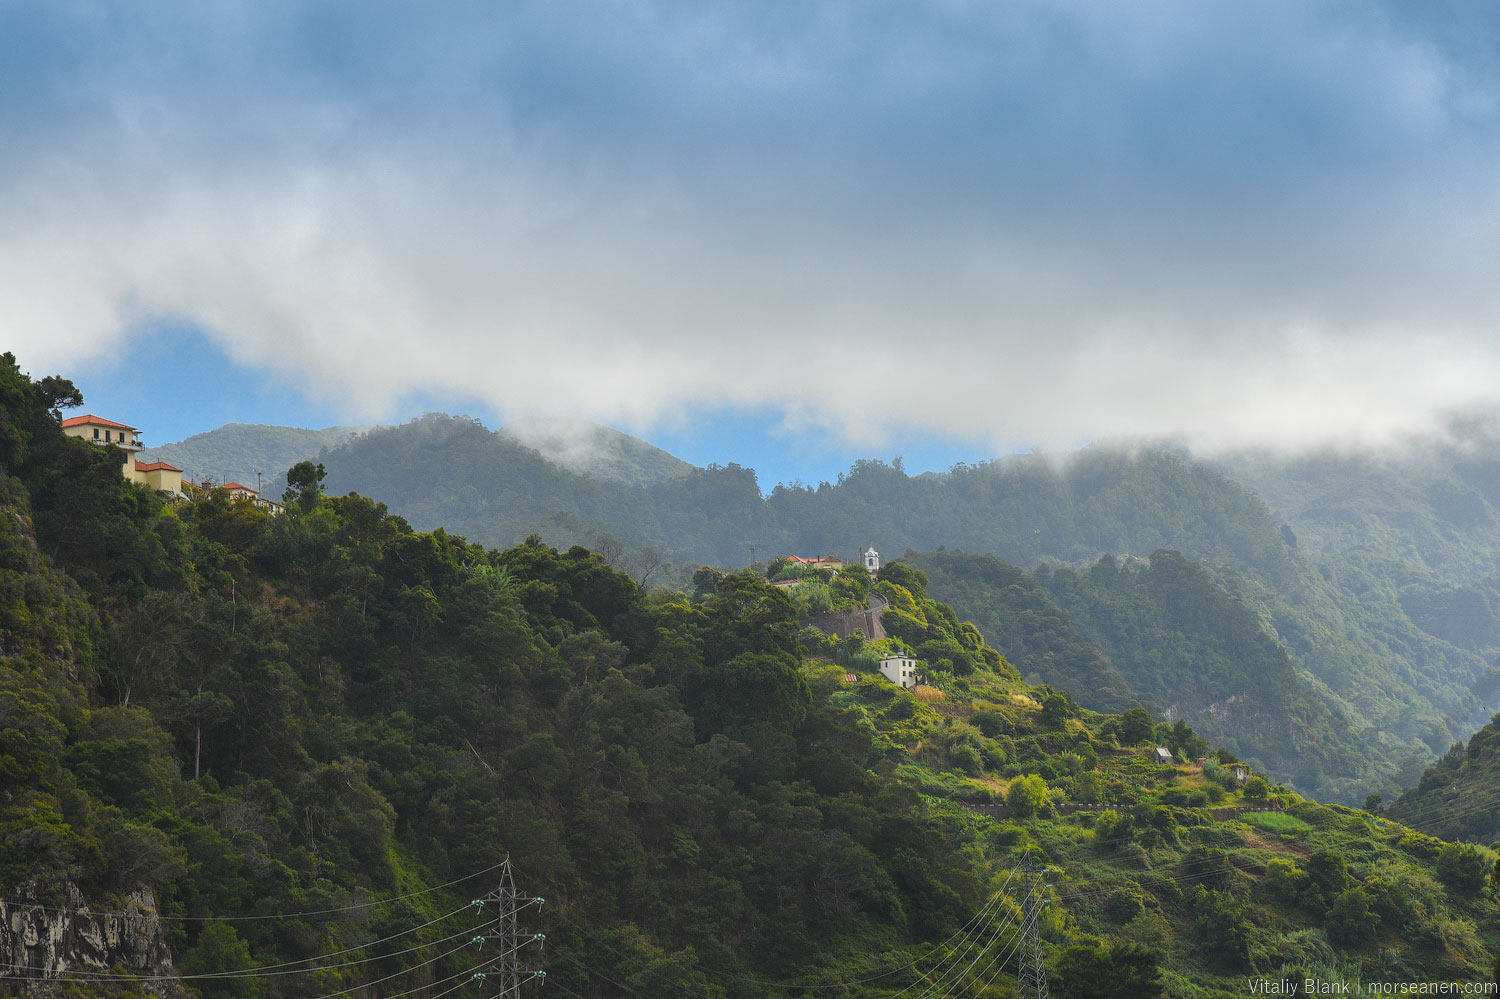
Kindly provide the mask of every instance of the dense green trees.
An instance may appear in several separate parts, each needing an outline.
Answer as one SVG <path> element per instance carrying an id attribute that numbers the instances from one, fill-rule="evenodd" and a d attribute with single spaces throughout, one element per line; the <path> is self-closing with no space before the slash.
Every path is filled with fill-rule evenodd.
<path id="1" fill-rule="evenodd" d="M 1104 946 L 1076 945 L 1064 951 L 1057 962 L 1049 983 L 1061 999 L 1156 999 L 1165 993 L 1159 964 L 1160 955 L 1152 949 L 1129 942 L 1118 942 Z"/>
<path id="2" fill-rule="evenodd" d="M 1467 745 L 1456 744 L 1433 766 L 1424 772 L 1416 787 L 1390 804 L 1388 814 L 1434 835 L 1483 843 L 1500 842 L 1500 809 L 1494 806 L 1500 799 L 1500 714 L 1472 736 Z"/>
<path id="3" fill-rule="evenodd" d="M 898 613 L 900 637 L 927 661 L 932 683 L 919 697 L 868 676 L 870 648 L 799 629 L 794 602 L 748 573 L 701 572 L 689 593 L 650 593 L 581 546 L 559 551 L 536 538 L 497 552 L 445 532 L 420 533 L 375 500 L 320 491 L 312 465 L 286 512 L 273 516 L 220 494 L 175 504 L 124 481 L 111 451 L 61 437 L 50 409 L 73 397 L 59 382 L 46 391 L 0 363 L 0 447 L 7 448 L 0 508 L 0 894 L 73 882 L 101 907 L 146 884 L 170 917 L 168 938 L 182 968 L 226 970 L 345 951 L 392 976 L 384 988 L 408 992 L 471 968 L 437 944 L 457 927 L 439 922 L 384 948 L 367 943 L 437 919 L 491 886 L 473 876 L 509 853 L 526 888 L 545 895 L 549 979 L 598 997 L 683 994 L 754 999 L 793 991 L 766 982 L 871 982 L 849 993 L 871 999 L 923 986 L 916 970 L 965 928 L 1023 848 L 1044 852 L 1056 895 L 1045 909 L 1044 947 L 1067 995 L 1104 969 L 1118 994 L 1204 995 L 1282 946 L 1331 955 L 1329 940 L 1294 938 L 1334 910 L 1358 924 L 1361 901 L 1412 966 L 1474 970 L 1493 937 L 1493 896 L 1436 880 L 1442 845 L 1334 808 L 1295 804 L 1289 828 L 1320 837 L 1303 872 L 1261 829 L 1210 820 L 1208 779 L 1149 763 L 1128 737 L 1158 734 L 1151 716 L 1099 717 L 1059 691 L 1027 685 L 975 627 L 931 595 L 925 573 L 897 562 L 876 587 Z M 368 966 L 279 980 L 273 994 L 293 999 L 360 988 Z M 995 823 L 969 810 L 1002 794 L 1023 819 Z M 208 982 L 203 994 L 259 995 L 256 978 Z M 1113 811 L 1064 815 L 1052 799 L 1107 804 Z M 1163 733 L 1195 749 L 1189 725 Z M 856 571 L 845 585 L 861 595 L 869 579 Z"/>
<path id="4" fill-rule="evenodd" d="M 947 550 L 905 556 L 904 560 L 923 568 L 930 587 L 983 628 L 989 639 L 1036 682 L 1044 681 L 1072 692 L 1081 705 L 1098 710 L 1124 710 L 1125 740 L 1132 745 L 1153 737 L 1140 704 L 1179 715 L 1176 723 L 1154 736 L 1185 760 L 1207 755 L 1209 744 L 1193 728 L 1291 783 L 1335 796 L 1355 796 L 1362 785 L 1356 781 L 1329 782 L 1329 773 L 1359 773 L 1374 781 L 1393 771 L 1361 746 L 1369 731 L 1297 672 L 1286 650 L 1246 602 L 1230 593 L 1206 568 L 1175 551 L 1158 550 L 1148 560 L 1102 557 L 1085 572 L 1044 567 L 1029 575 L 992 557 Z"/>
<path id="5" fill-rule="evenodd" d="M 570 982 L 597 990 L 591 969 L 655 995 L 701 979 L 707 994 L 760 994 L 742 985 L 707 985 L 696 965 L 748 979 L 816 969 L 857 939 L 899 949 L 953 932 L 973 909 L 982 876 L 907 786 L 866 769 L 871 742 L 807 685 L 791 602 L 748 573 L 706 579 L 702 600 L 647 594 L 584 548 L 559 551 L 534 540 L 499 553 L 442 532 L 422 535 L 366 497 L 324 495 L 315 463 L 291 470 L 287 511 L 276 516 L 218 494 L 174 505 L 124 480 L 111 450 L 63 437 L 50 410 L 73 397 L 64 384 L 33 385 L 9 363 L 0 366 L 0 443 L 8 456 L 0 486 L 0 612 L 7 636 L 0 665 L 0 892 L 72 880 L 103 906 L 141 883 L 153 888 L 167 914 L 222 917 L 318 910 L 461 878 L 509 853 L 534 889 L 553 897 L 548 959 Z M 171 943 L 186 968 L 224 970 L 329 952 L 433 918 L 435 911 L 374 906 L 336 920 L 172 923 Z M 402 989 L 464 967 L 420 947 L 388 963 Z M 278 984 L 281 996 L 322 994 L 360 981 L 361 970 Z M 263 982 L 237 978 L 204 993 L 258 996 Z M 437 939 L 441 926 L 402 943 Z M 630 941 L 614 953 L 597 941 Z"/>
<path id="6" fill-rule="evenodd" d="M 319 457 L 329 470 L 329 491 L 379 495 L 419 528 L 444 527 L 490 544 L 512 544 L 535 532 L 560 547 L 609 539 L 617 569 L 642 558 L 673 563 L 684 581 L 695 565 L 743 566 L 752 553 L 837 552 L 848 556 L 860 538 L 870 538 L 888 553 L 956 546 L 1023 564 L 1093 565 L 1086 573 L 1062 572 L 1041 587 L 988 571 L 983 594 L 973 600 L 947 583 L 933 594 L 959 607 L 1028 675 L 1068 692 L 1090 709 L 1119 710 L 1142 702 L 1164 713 L 1175 707 L 1212 740 L 1233 741 L 1243 754 L 1302 788 L 1353 803 L 1375 790 L 1390 797 L 1415 780 L 1429 752 L 1471 729 L 1500 689 L 1500 676 L 1484 657 L 1500 623 L 1500 591 L 1480 579 L 1440 580 L 1430 568 L 1402 561 L 1404 521 L 1367 487 L 1347 488 L 1353 509 L 1374 501 L 1384 526 L 1371 538 L 1350 527 L 1361 515 L 1331 516 L 1346 499 L 1302 509 L 1342 533 L 1332 554 L 1319 531 L 1289 532 L 1257 495 L 1216 468 L 1166 448 L 1090 448 L 1062 460 L 1024 455 L 915 478 L 879 461 L 859 461 L 833 484 L 779 486 L 763 497 L 753 472 L 730 464 L 623 483 L 569 470 L 469 420 L 432 416 L 403 427 L 383 429 Z M 1437 484 L 1437 494 L 1466 497 L 1456 505 L 1414 500 L 1422 543 L 1451 554 L 1462 533 L 1440 510 L 1484 509 L 1488 472 L 1470 480 Z M 839 606 L 839 595 L 809 591 L 802 599 L 809 612 Z M 1264 673 L 1269 682 L 1249 690 L 1244 679 Z M 1289 493 L 1267 478 L 1280 505 Z M 1179 552 L 1176 562 L 1150 553 Z"/>

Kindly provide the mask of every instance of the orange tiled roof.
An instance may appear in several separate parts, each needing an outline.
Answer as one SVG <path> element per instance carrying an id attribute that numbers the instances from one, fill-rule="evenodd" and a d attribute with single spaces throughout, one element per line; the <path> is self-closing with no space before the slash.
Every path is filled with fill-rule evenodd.
<path id="1" fill-rule="evenodd" d="M 133 431 L 137 432 L 138 428 L 109 420 L 91 414 L 62 420 L 62 427 L 66 428 L 91 425 Z"/>
<path id="2" fill-rule="evenodd" d="M 259 495 L 259 491 L 250 487 L 235 482 L 231 482 L 220 487 L 230 491 L 241 491 L 256 495 Z"/>
<path id="3" fill-rule="evenodd" d="M 162 470 L 169 471 L 181 472 L 184 470 L 163 461 L 159 461 L 148 463 L 144 463 L 137 461 L 135 465 L 136 472 L 146 472 Z"/>

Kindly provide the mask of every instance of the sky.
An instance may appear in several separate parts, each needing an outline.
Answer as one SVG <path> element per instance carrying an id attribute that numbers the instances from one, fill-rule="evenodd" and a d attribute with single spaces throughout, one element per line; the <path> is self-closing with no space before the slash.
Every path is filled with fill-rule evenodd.
<path id="1" fill-rule="evenodd" d="M 25 369 L 74 377 L 94 411 L 141 426 L 158 443 L 232 421 L 313 425 L 397 422 L 430 410 L 473 413 L 494 426 L 512 418 L 582 417 L 636 432 L 690 460 L 750 463 L 770 481 L 831 478 L 855 456 L 903 456 L 913 472 L 1023 449 L 1066 449 L 1101 437 L 1172 434 L 1203 448 L 1379 443 L 1500 402 L 1500 11 L 1485 2 L 1082 0 L 674 3 L 631 0 L 560 3 L 209 2 L 178 4 L 0 2 L 0 332 Z"/>

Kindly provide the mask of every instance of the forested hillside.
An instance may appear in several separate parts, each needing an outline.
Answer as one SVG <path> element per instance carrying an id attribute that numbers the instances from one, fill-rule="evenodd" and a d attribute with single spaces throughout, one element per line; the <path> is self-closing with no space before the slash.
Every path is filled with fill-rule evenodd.
<path id="1" fill-rule="evenodd" d="M 595 478 L 640 485 L 682 479 L 692 471 L 694 466 L 638 438 L 609 427 L 584 421 L 559 418 L 543 419 L 513 419 L 495 432 L 499 435 L 533 449 L 553 463 L 565 469 Z"/>
<path id="2" fill-rule="evenodd" d="M 967 849 L 908 785 L 866 770 L 867 742 L 809 689 L 785 599 L 750 578 L 729 579 L 706 601 L 654 600 L 582 548 L 563 553 L 533 542 L 500 554 L 443 533 L 417 534 L 372 499 L 322 497 L 314 478 L 279 517 L 219 494 L 176 506 L 122 479 L 117 452 L 61 436 L 52 409 L 73 395 L 64 382 L 28 383 L 8 356 L 0 369 L 5 613 L 0 725 L 0 893 L 54 896 L 68 883 L 105 909 L 142 884 L 155 890 L 180 969 L 208 974 L 343 953 L 280 978 L 192 981 L 206 995 L 315 995 L 368 982 L 377 968 L 403 989 L 469 975 L 477 959 L 446 944 L 476 920 L 466 901 L 494 887 L 474 875 L 511 856 L 528 891 L 547 896 L 547 965 L 554 980 L 602 997 L 634 987 L 650 994 L 761 995 L 732 981 L 858 973 L 951 934 L 986 895 L 992 863 Z M 364 946 L 402 930 L 401 946 Z M 336 918 L 271 915 L 336 910 Z"/>
<path id="3" fill-rule="evenodd" d="M 63 914 L 73 897 L 106 911 L 148 888 L 161 910 L 179 981 L 204 996 L 304 996 L 450 990 L 493 961 L 471 939 L 491 926 L 478 906 L 500 861 L 510 856 L 524 892 L 546 897 L 525 921 L 544 935 L 548 989 L 589 996 L 771 997 L 812 987 L 875 999 L 946 981 L 945 991 L 1006 996 L 1021 856 L 1050 867 L 1044 947 L 1059 997 L 1233 995 L 1248 971 L 1361 975 L 1361 964 L 1393 975 L 1473 981 L 1491 971 L 1499 910 L 1481 875 L 1495 857 L 1479 847 L 1448 847 L 1368 815 L 1310 804 L 1257 778 L 1241 786 L 1221 767 L 1150 763 L 1150 746 L 1168 744 L 1186 762 L 1210 749 L 1189 726 L 1083 711 L 1064 695 L 1027 685 L 975 627 L 927 594 L 925 575 L 897 564 L 882 578 L 895 638 L 925 658 L 926 687 L 901 692 L 871 674 L 872 648 L 798 628 L 791 599 L 748 573 L 701 577 L 696 594 L 646 592 L 582 547 L 561 552 L 533 539 L 501 552 L 441 532 L 418 533 L 371 498 L 324 495 L 314 465 L 297 468 L 286 512 L 276 516 L 220 493 L 175 504 L 121 478 L 117 451 L 61 436 L 56 410 L 79 400 L 66 381 L 23 377 L 7 354 L 0 363 L 0 631 L 0 845 L 0 898 Z M 56 969 L 72 996 L 163 989 L 117 958 Z M 1284 815 L 1206 811 L 1276 801 Z M 977 813 L 1002 800 L 1009 817 Z"/>
<path id="4" fill-rule="evenodd" d="M 1295 531 L 1302 547 L 1321 554 L 1363 553 L 1409 566 L 1416 573 L 1451 580 L 1476 580 L 1493 576 L 1500 553 L 1500 424 L 1491 418 L 1453 421 L 1443 432 L 1396 443 L 1378 451 L 1371 449 L 1323 450 L 1292 456 L 1266 451 L 1237 452 L 1215 458 L 1214 464 L 1258 493 Z"/>
<path id="5" fill-rule="evenodd" d="M 1327 558 L 1307 552 L 1255 494 L 1206 464 L 1166 449 L 1089 448 L 1064 460 L 1027 455 L 915 478 L 883 462 L 861 461 L 837 482 L 812 487 L 778 486 L 763 498 L 753 472 L 736 466 L 694 469 L 679 479 L 634 487 L 568 471 L 466 420 L 432 417 L 371 435 L 324 455 L 330 491 L 380 495 L 418 528 L 444 527 L 491 544 L 512 544 L 535 532 L 555 544 L 581 543 L 620 553 L 613 561 L 641 580 L 685 579 L 695 564 L 732 567 L 750 563 L 752 553 L 846 554 L 868 540 L 888 554 L 948 548 L 1000 556 L 1013 564 L 1063 563 L 1083 570 L 1105 554 L 1144 558 L 1164 548 L 1196 564 L 1285 650 L 1299 689 L 1290 702 L 1259 704 L 1255 686 L 1220 723 L 1198 712 L 1212 700 L 1187 701 L 1190 717 L 1252 747 L 1270 740 L 1271 720 L 1291 711 L 1300 719 L 1286 724 L 1322 732 L 1317 742 L 1347 747 L 1344 728 L 1376 731 L 1353 760 L 1344 748 L 1313 754 L 1312 762 L 1286 775 L 1354 803 L 1373 790 L 1388 795 L 1415 781 L 1432 757 L 1490 717 L 1500 692 L 1500 673 L 1463 629 L 1466 592 L 1402 590 L 1382 565 L 1364 557 Z M 1143 636 L 1168 637 L 1172 609 L 1157 603 L 1158 620 L 1132 637 L 1137 667 L 1154 657 L 1195 654 L 1199 638 L 1185 637 L 1172 648 L 1139 645 Z M 1132 688 L 1137 696 L 1156 696 L 1147 683 Z M 1119 682 L 1100 675 L 1108 690 Z"/>
<path id="6" fill-rule="evenodd" d="M 1456 742 L 1442 758 L 1423 775 L 1418 785 L 1391 804 L 1389 811 L 1394 818 L 1436 836 L 1480 842 L 1500 842 L 1500 714 L 1472 736 L 1466 744 Z"/>
<path id="7" fill-rule="evenodd" d="M 932 592 L 981 626 L 993 642 L 1030 677 L 1071 692 L 1087 708 L 1118 711 L 1140 703 L 1169 718 L 1184 718 L 1214 741 L 1275 774 L 1330 800 L 1362 800 L 1370 786 L 1399 791 L 1394 765 L 1381 761 L 1397 747 L 1387 743 L 1383 754 L 1370 752 L 1384 737 L 1298 669 L 1266 621 L 1216 583 L 1206 568 L 1166 549 L 1129 561 L 1107 555 L 1084 571 L 1044 566 L 1029 574 L 994 557 L 951 551 L 909 554 L 903 559 L 929 573 Z"/>
<path id="8" fill-rule="evenodd" d="M 164 460 L 181 468 L 192 481 L 210 480 L 219 484 L 237 482 L 254 487 L 259 483 L 267 485 L 280 479 L 287 468 L 299 461 L 316 458 L 323 450 L 336 447 L 370 430 L 363 426 L 338 426 L 316 429 L 231 423 L 214 430 L 194 435 L 183 440 L 149 447 L 142 454 L 142 460 Z"/>

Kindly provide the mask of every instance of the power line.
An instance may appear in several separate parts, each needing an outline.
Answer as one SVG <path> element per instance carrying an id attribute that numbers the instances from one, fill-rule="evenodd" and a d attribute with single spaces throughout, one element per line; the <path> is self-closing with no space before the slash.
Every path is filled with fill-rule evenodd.
<path id="1" fill-rule="evenodd" d="M 1002 932 L 1015 922 L 1015 912 L 1009 912 L 1004 920 L 994 924 L 988 940 L 974 950 L 974 955 L 967 965 L 963 965 L 963 955 L 972 945 L 973 941 L 955 955 L 955 959 L 950 967 L 935 979 L 928 978 L 928 987 L 912 999 L 926 999 L 947 994 L 950 987 L 957 984 L 965 973 L 973 967 L 984 954 L 992 948 Z"/>
<path id="2" fill-rule="evenodd" d="M 214 921 L 237 922 L 277 919 L 295 919 L 348 912 L 418 897 L 455 886 L 501 869 L 500 863 L 448 882 L 404 894 L 338 907 L 297 912 L 236 916 L 172 916 L 155 914 L 154 918 L 164 921 Z M 17 900 L 3 900 L 6 905 L 53 912 L 70 913 L 95 917 L 128 918 L 153 918 L 152 914 L 125 910 L 105 910 L 97 911 L 86 908 L 57 907 Z"/>
<path id="3" fill-rule="evenodd" d="M 923 999 L 930 995 L 946 981 L 962 961 L 963 955 L 972 947 L 975 940 L 984 933 L 982 929 L 977 933 L 968 935 L 964 944 L 933 967 L 928 976 L 918 972 L 929 985 L 913 999 Z M 1005 920 L 995 925 L 989 942 L 977 951 L 974 960 L 975 961 L 991 946 L 1002 930 L 1014 920 L 1016 914 L 1012 912 L 1007 914 Z M 991 900 L 991 904 L 984 908 L 993 912 L 1003 897 L 1004 886 Z M 935 980 L 930 975 L 937 974 L 938 969 L 952 957 L 953 965 L 949 970 L 944 972 Z M 1013 867 L 1006 882 L 1007 887 L 1019 868 L 1019 864 Z M 920 983 L 914 983 L 894 995 L 900 996 Z M 970 967 L 975 962 L 971 961 Z"/>
<path id="4" fill-rule="evenodd" d="M 1033 875 L 1028 852 L 1026 868 L 1028 874 L 1026 894 L 1023 904 L 1023 917 L 1017 976 L 1017 991 L 1019 999 L 1049 999 L 1044 955 L 1040 945 L 1039 923 L 1040 909 L 1046 902 L 1038 898 L 1037 886 L 1042 882 L 1040 874 Z"/>
<path id="5" fill-rule="evenodd" d="M 920 955 L 903 965 L 866 978 L 836 983 L 804 985 L 788 981 L 774 981 L 754 976 L 739 975 L 710 968 L 700 963 L 693 963 L 692 968 L 720 978 L 748 982 L 766 987 L 808 990 L 841 989 L 854 985 L 867 984 L 890 976 L 913 967 L 946 946 L 961 935 L 968 936 L 972 932 L 970 928 L 983 918 L 984 914 L 1001 899 L 1004 888 L 1015 875 L 1019 867 L 1019 863 L 1008 872 L 1006 881 L 999 890 L 993 893 L 979 911 L 947 938 L 935 945 L 924 955 Z M 564 910 L 559 910 L 561 917 L 573 923 L 576 928 L 585 929 L 576 917 Z M 597 945 L 615 954 L 624 956 L 622 951 L 595 939 Z M 919 983 L 914 983 L 891 997 L 903 994 Z M 546 882 L 544 878 L 528 875 L 533 881 Z"/>
<path id="6" fill-rule="evenodd" d="M 528 982 L 544 980 L 545 972 L 538 970 L 523 977 L 515 955 L 526 946 L 541 947 L 546 935 L 537 933 L 527 937 L 517 931 L 517 915 L 526 909 L 544 903 L 540 896 L 523 901 L 509 876 L 508 864 L 503 863 L 488 869 L 502 868 L 501 887 L 494 893 L 423 924 L 373 942 L 313 958 L 257 968 L 189 975 L 126 975 L 90 972 L 72 972 L 56 976 L 0 975 L 0 979 L 73 982 L 191 980 L 262 979 L 288 975 L 333 971 L 409 954 L 465 937 L 464 941 L 424 961 L 377 980 L 356 985 L 315 999 L 338 999 L 353 992 L 407 975 L 446 959 L 469 947 L 499 938 L 501 950 L 466 971 L 385 999 L 398 999 L 468 974 L 469 980 L 485 980 L 487 971 L 499 964 L 503 971 L 514 970 L 514 974 L 502 974 L 502 988 L 492 999 L 515 994 Z M 291 966 L 326 959 L 404 936 L 474 907 L 482 910 L 487 901 L 496 901 L 497 916 L 439 939 L 395 952 L 337 964 L 296 968 Z M 441 994 L 445 995 L 459 987 L 455 986 Z"/>
<path id="7" fill-rule="evenodd" d="M 336 964 L 297 968 L 291 966 L 322 960 L 372 946 L 382 941 L 350 948 L 326 955 L 277 964 L 229 971 L 194 974 L 152 975 L 121 974 L 109 972 L 77 971 L 69 972 L 65 976 L 73 980 L 105 981 L 118 980 L 147 981 L 170 980 L 218 980 L 249 977 L 273 977 L 342 969 L 402 955 L 445 943 L 483 928 L 486 922 L 404 950 Z M 423 927 L 416 927 L 384 939 L 389 940 L 412 933 Z M 4 967 L 25 968 L 30 966 L 10 964 Z"/>

